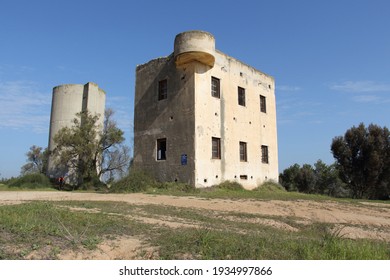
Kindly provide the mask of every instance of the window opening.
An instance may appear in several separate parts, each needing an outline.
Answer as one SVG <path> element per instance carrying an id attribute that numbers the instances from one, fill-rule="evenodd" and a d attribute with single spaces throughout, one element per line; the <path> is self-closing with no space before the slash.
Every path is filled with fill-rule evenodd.
<path id="1" fill-rule="evenodd" d="M 268 146 L 262 145 L 261 148 L 262 156 L 261 154 L 262 158 L 262 163 L 267 163 L 268 165 L 269 161 Z"/>
<path id="2" fill-rule="evenodd" d="M 211 79 L 211 93 L 213 97 L 220 98 L 220 79 L 213 77 Z"/>
<path id="3" fill-rule="evenodd" d="M 220 138 L 212 137 L 212 159 L 221 159 L 221 143 Z"/>
<path id="4" fill-rule="evenodd" d="M 240 156 L 240 161 L 246 162 L 247 160 L 247 143 L 245 142 L 239 142 Z"/>
<path id="5" fill-rule="evenodd" d="M 157 160 L 166 160 L 166 138 L 162 138 L 164 139 L 158 139 L 157 142 Z"/>
<path id="6" fill-rule="evenodd" d="M 264 113 L 266 113 L 266 97 L 261 95 L 260 96 L 260 111 Z"/>
<path id="7" fill-rule="evenodd" d="M 238 103 L 239 105 L 244 106 L 246 105 L 245 102 L 246 104 L 245 99 L 245 89 L 240 87 L 238 87 Z"/>
<path id="8" fill-rule="evenodd" d="M 158 100 L 168 99 L 167 98 L 167 79 L 159 81 L 158 92 Z"/>

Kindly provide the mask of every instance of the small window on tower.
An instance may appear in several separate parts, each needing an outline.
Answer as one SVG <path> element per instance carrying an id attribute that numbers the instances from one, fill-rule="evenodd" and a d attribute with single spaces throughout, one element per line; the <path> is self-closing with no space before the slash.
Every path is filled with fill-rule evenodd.
<path id="1" fill-rule="evenodd" d="M 167 79 L 159 81 L 158 90 L 158 100 L 162 100 L 167 98 Z"/>
<path id="2" fill-rule="evenodd" d="M 268 146 L 262 145 L 261 148 L 261 153 L 262 153 L 261 157 L 262 163 L 264 163 L 268 164 L 269 162 Z"/>
<path id="3" fill-rule="evenodd" d="M 221 159 L 221 143 L 220 138 L 212 137 L 212 159 Z"/>
<path id="4" fill-rule="evenodd" d="M 211 93 L 213 97 L 220 98 L 220 79 L 213 77 L 211 79 Z"/>
<path id="5" fill-rule="evenodd" d="M 239 142 L 240 159 L 240 161 L 245 162 L 247 161 L 247 143 L 245 142 Z"/>
<path id="6" fill-rule="evenodd" d="M 240 87 L 238 87 L 238 104 L 242 106 L 245 106 L 245 89 Z"/>
<path id="7" fill-rule="evenodd" d="M 157 160 L 166 160 L 166 138 L 161 138 L 163 139 L 157 139 Z"/>
<path id="8" fill-rule="evenodd" d="M 261 95 L 260 96 L 260 111 L 264 113 L 266 113 L 266 97 Z"/>

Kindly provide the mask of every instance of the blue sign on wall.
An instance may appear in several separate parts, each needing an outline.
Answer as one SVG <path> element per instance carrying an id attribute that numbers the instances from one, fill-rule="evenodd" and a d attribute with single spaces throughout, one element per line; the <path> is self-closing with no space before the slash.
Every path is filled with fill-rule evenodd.
<path id="1" fill-rule="evenodd" d="M 181 157 L 181 165 L 187 165 L 187 154 L 182 154 Z"/>

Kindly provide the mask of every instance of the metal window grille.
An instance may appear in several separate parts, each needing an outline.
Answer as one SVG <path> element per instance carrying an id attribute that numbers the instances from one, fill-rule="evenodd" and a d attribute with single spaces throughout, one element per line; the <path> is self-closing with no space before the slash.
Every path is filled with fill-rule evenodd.
<path id="1" fill-rule="evenodd" d="M 245 102 L 246 104 L 245 99 L 245 89 L 240 87 L 238 87 L 238 103 L 239 105 L 244 106 L 246 105 Z"/>

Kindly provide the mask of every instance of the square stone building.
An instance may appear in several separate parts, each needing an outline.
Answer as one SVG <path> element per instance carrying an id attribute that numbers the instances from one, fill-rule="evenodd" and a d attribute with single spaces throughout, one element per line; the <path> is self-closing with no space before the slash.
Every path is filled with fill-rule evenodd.
<path id="1" fill-rule="evenodd" d="M 215 49 L 215 39 L 210 33 L 199 31 L 189 31 L 177 34 L 174 44 L 174 53 L 166 57 L 154 59 L 136 67 L 135 105 L 134 120 L 134 168 L 145 171 L 159 181 L 182 182 L 198 187 L 208 187 L 227 180 L 240 182 L 246 189 L 253 189 L 266 180 L 278 180 L 278 154 L 274 78 L 250 66 Z"/>

